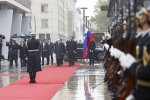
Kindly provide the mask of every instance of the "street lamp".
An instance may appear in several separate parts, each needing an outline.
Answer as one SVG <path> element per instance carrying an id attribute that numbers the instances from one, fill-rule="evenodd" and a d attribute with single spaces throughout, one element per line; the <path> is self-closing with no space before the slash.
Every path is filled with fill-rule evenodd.
<path id="1" fill-rule="evenodd" d="M 83 22 L 85 22 L 85 16 L 84 18 L 85 14 L 85 9 L 89 9 L 85 7 L 83 7 L 79 9 L 83 9 Z M 83 23 L 83 25 L 83 40 L 84 42 L 84 37 L 85 27 Z"/>
<path id="2" fill-rule="evenodd" d="M 86 18 L 86 26 L 89 27 L 88 25 L 88 21 L 87 18 L 90 16 L 83 16 Z"/>

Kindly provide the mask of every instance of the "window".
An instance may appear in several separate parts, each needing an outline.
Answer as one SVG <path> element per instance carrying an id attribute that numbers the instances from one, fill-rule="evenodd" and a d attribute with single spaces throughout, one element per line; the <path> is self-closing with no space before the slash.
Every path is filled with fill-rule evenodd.
<path id="1" fill-rule="evenodd" d="M 41 27 L 43 28 L 47 28 L 48 26 L 48 19 L 42 19 L 41 22 Z"/>
<path id="2" fill-rule="evenodd" d="M 41 12 L 48 12 L 48 5 L 46 3 L 45 5 L 41 5 Z"/>

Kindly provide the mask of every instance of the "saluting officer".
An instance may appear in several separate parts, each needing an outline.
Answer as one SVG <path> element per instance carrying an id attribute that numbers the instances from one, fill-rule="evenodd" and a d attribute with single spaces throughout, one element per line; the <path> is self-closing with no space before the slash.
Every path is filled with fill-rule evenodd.
<path id="1" fill-rule="evenodd" d="M 139 59 L 137 60 L 131 55 L 130 54 L 124 55 L 121 56 L 119 60 L 120 60 L 120 62 L 121 66 L 128 69 L 131 75 L 135 80 L 135 89 L 133 95 L 127 96 L 129 97 L 125 100 L 130 100 L 134 98 L 136 99 L 134 100 L 150 100 L 150 55 L 150 22 L 150 1 L 144 1 L 145 7 L 141 8 L 141 10 L 137 13 L 140 15 L 139 24 L 141 25 L 142 29 L 141 35 L 139 41 L 138 39 L 137 52 L 137 57 L 139 57 Z"/>
<path id="2" fill-rule="evenodd" d="M 36 38 L 36 34 L 37 33 L 33 32 L 31 34 L 31 39 L 30 39 L 26 42 L 27 50 L 26 54 L 28 58 L 28 62 L 27 71 L 29 74 L 30 78 L 30 82 L 28 83 L 36 83 L 35 79 L 36 77 L 36 72 L 41 71 L 41 66 L 40 62 L 41 62 L 40 58 L 40 54 L 38 49 L 40 44 L 39 40 L 35 39 Z"/>

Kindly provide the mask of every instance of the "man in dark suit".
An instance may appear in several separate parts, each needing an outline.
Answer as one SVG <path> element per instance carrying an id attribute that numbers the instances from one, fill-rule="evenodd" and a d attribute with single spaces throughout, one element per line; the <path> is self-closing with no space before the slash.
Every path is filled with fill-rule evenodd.
<path id="1" fill-rule="evenodd" d="M 60 39 L 61 44 L 62 44 L 63 51 L 63 55 L 64 57 L 65 50 L 65 46 L 63 42 L 62 43 L 62 39 Z M 63 63 L 63 56 L 61 60 L 61 66 Z"/>
<path id="2" fill-rule="evenodd" d="M 23 41 L 21 41 L 19 46 L 19 50 L 20 52 L 19 53 L 20 57 L 21 67 L 24 67 L 25 65 L 25 51 L 26 47 Z"/>
<path id="3" fill-rule="evenodd" d="M 69 66 L 73 66 L 74 64 L 74 60 L 77 49 L 77 47 L 75 41 L 73 41 L 73 37 L 71 35 L 69 39 L 71 40 L 67 41 L 66 45 L 67 43 L 66 49 L 66 53 L 68 53 L 69 61 Z"/>
<path id="4" fill-rule="evenodd" d="M 90 62 L 89 65 L 94 65 L 94 60 L 95 48 L 95 42 L 93 41 L 91 41 L 88 47 L 88 53 Z"/>
<path id="5" fill-rule="evenodd" d="M 12 45 L 11 46 L 12 50 L 11 48 L 10 59 L 10 68 L 12 66 L 13 62 L 14 59 L 15 61 L 16 67 L 18 67 L 18 61 L 17 63 L 18 57 L 18 43 L 17 45 L 16 40 L 12 40 Z"/>
<path id="6" fill-rule="evenodd" d="M 54 52 L 56 55 L 56 61 L 57 59 L 56 63 L 57 61 L 57 66 L 63 65 L 62 64 L 62 62 L 61 62 L 63 58 L 63 54 L 64 50 L 63 52 L 63 46 L 61 42 L 60 43 L 60 39 L 59 38 L 55 44 L 55 52 Z"/>
<path id="7" fill-rule="evenodd" d="M 54 45 L 52 41 L 51 43 L 51 39 L 50 37 L 48 41 L 49 51 L 49 58 L 51 58 L 51 65 L 53 65 L 53 57 L 54 49 Z"/>
<path id="8" fill-rule="evenodd" d="M 42 64 L 44 67 L 44 59 L 46 56 L 47 61 L 47 64 L 45 65 L 49 65 L 49 47 L 47 42 L 45 38 L 43 41 L 43 43 L 41 43 L 40 48 L 40 53 L 42 56 Z"/>

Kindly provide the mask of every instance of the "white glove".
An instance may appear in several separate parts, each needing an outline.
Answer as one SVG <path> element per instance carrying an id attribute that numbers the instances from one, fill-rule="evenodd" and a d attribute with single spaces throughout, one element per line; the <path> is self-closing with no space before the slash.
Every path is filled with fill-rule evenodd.
<path id="1" fill-rule="evenodd" d="M 106 33 L 105 36 L 105 37 L 108 41 L 111 37 L 109 33 Z"/>
<path id="2" fill-rule="evenodd" d="M 131 65 L 136 62 L 136 59 L 130 54 L 126 54 L 128 55 L 121 55 L 120 59 L 119 57 L 120 65 L 125 68 L 130 68 Z"/>
<path id="3" fill-rule="evenodd" d="M 109 49 L 109 45 L 105 43 L 104 45 L 107 50 Z"/>
<path id="4" fill-rule="evenodd" d="M 113 56 L 114 56 L 115 52 L 115 50 L 112 45 L 110 49 L 109 52 L 110 50 L 110 55 Z"/>
<path id="5" fill-rule="evenodd" d="M 135 97 L 131 94 L 124 100 L 135 100 Z"/>
<path id="6" fill-rule="evenodd" d="M 121 55 L 125 55 L 125 53 L 115 48 L 114 51 L 114 57 L 116 58 L 120 58 Z"/>
<path id="7" fill-rule="evenodd" d="M 109 51 L 111 53 L 114 48 L 112 45 Z"/>

